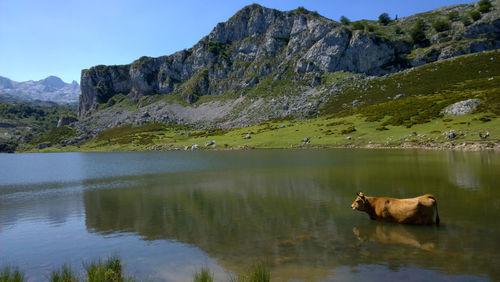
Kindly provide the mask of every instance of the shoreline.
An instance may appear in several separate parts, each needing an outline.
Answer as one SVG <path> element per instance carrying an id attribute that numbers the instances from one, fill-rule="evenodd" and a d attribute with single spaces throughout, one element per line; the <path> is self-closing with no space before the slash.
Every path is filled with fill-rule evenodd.
<path id="1" fill-rule="evenodd" d="M 101 150 L 61 150 L 62 148 L 54 150 L 54 147 L 35 151 L 15 152 L 16 153 L 40 153 L 85 152 L 151 152 L 156 151 L 160 152 L 171 151 L 185 152 L 200 151 L 233 151 L 256 150 L 306 150 L 311 149 L 315 150 L 322 149 L 358 149 L 381 150 L 418 150 L 441 151 L 467 151 L 471 152 L 486 151 L 500 151 L 500 140 L 493 140 L 489 141 L 465 141 L 455 142 L 451 141 L 439 143 L 433 143 L 429 142 L 423 143 L 419 143 L 405 142 L 398 145 L 385 145 L 377 143 L 372 143 L 359 145 L 355 144 L 335 145 L 312 145 L 308 144 L 290 147 L 258 147 L 246 145 L 241 145 L 233 147 L 208 147 L 200 146 L 195 149 L 189 148 L 188 149 L 175 147 L 169 148 L 165 148 L 158 145 L 152 145 L 147 148 L 141 148 L 124 150 L 108 149 L 104 148 Z"/>

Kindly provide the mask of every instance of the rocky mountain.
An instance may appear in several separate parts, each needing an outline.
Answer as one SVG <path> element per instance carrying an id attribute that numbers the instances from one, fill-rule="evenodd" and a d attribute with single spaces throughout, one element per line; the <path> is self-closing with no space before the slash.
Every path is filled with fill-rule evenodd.
<path id="1" fill-rule="evenodd" d="M 385 23 L 366 20 L 346 24 L 342 24 L 300 7 L 295 10 L 283 12 L 254 4 L 243 8 L 226 22 L 217 24 L 210 34 L 203 38 L 191 48 L 166 56 L 155 58 L 143 57 L 128 65 L 96 66 L 82 71 L 81 81 L 82 91 L 79 102 L 80 128 L 90 132 L 98 132 L 106 128 L 131 123 L 139 124 L 151 120 L 173 123 L 186 123 L 203 126 L 222 127 L 240 127 L 250 125 L 266 119 L 291 115 L 302 116 L 317 114 L 332 97 L 341 95 L 342 84 L 368 80 L 375 76 L 381 76 L 435 61 L 465 54 L 500 48 L 500 14 L 495 3 L 489 9 L 478 11 L 478 3 L 445 7 Z"/>
<path id="2" fill-rule="evenodd" d="M 53 102 L 61 104 L 76 104 L 81 93 L 79 84 L 75 81 L 71 83 L 66 83 L 56 76 L 50 76 L 44 79 L 37 81 L 16 82 L 4 77 L 0 77 L 0 101 L 33 102 L 37 101 L 48 102 Z"/>

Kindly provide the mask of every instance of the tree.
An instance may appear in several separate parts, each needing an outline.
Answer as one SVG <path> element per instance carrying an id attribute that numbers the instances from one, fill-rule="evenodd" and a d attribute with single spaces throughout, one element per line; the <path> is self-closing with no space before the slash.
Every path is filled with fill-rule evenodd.
<path id="1" fill-rule="evenodd" d="M 381 24 L 386 25 L 391 21 L 391 20 L 388 14 L 387 13 L 383 13 L 379 16 L 378 20 Z"/>
<path id="2" fill-rule="evenodd" d="M 345 25 L 349 25 L 350 24 L 350 20 L 346 17 L 345 16 L 341 16 L 340 18 L 340 22 Z"/>
<path id="3" fill-rule="evenodd" d="M 492 6 L 490 0 L 482 0 L 478 2 L 479 6 L 479 12 L 484 13 L 489 12 Z"/>
<path id="4" fill-rule="evenodd" d="M 460 13 L 456 10 L 452 10 L 454 11 L 449 12 L 447 15 L 448 20 L 453 21 L 458 21 L 460 17 L 459 14 Z"/>
<path id="5" fill-rule="evenodd" d="M 481 15 L 479 11 L 477 10 L 473 10 L 469 12 L 469 16 L 471 17 L 473 21 L 476 21 L 480 19 L 481 17 Z"/>
<path id="6" fill-rule="evenodd" d="M 440 32 L 444 31 L 449 30 L 451 26 L 448 20 L 444 19 L 440 19 L 435 22 L 434 22 L 432 26 L 437 31 L 435 32 Z"/>
<path id="7" fill-rule="evenodd" d="M 422 19 L 417 19 L 410 32 L 410 35 L 412 39 L 414 44 L 417 44 L 425 42 L 427 39 L 425 33 L 425 24 Z"/>

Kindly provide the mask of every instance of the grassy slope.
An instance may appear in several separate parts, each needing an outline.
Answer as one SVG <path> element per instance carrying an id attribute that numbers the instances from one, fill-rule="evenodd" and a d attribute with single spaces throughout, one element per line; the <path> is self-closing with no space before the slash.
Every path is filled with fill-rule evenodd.
<path id="1" fill-rule="evenodd" d="M 260 125 L 226 131 L 216 130 L 202 131 L 179 126 L 173 127 L 158 123 L 149 123 L 139 127 L 129 125 L 104 131 L 95 138 L 77 146 L 45 148 L 41 151 L 79 151 L 164 150 L 176 148 L 180 149 L 197 143 L 200 148 L 205 148 L 205 142 L 214 140 L 217 148 L 294 148 L 303 146 L 302 138 L 310 138 L 309 146 L 362 146 L 372 144 L 379 144 L 383 146 L 397 146 L 406 142 L 422 145 L 428 143 L 439 143 L 449 141 L 445 133 L 453 129 L 458 136 L 453 142 L 459 143 L 470 141 L 484 142 L 477 137 L 479 132 L 490 131 L 491 136 L 487 141 L 499 141 L 500 131 L 500 51 L 491 51 L 458 57 L 426 65 L 388 76 L 346 83 L 341 90 L 322 111 L 323 115 L 310 119 L 295 119 L 272 120 Z M 445 116 L 439 112 L 450 103 L 476 97 L 483 101 L 475 112 L 466 115 L 453 117 Z M 355 98 L 361 105 L 356 108 L 341 106 L 345 104 L 350 105 Z M 405 98 L 393 100 L 394 95 L 405 93 Z M 248 133 L 253 138 L 247 139 L 242 138 Z M 326 76 L 325 83 L 331 83 L 330 78 Z M 332 78 L 336 78 L 339 74 L 332 74 Z M 387 130 L 380 130 L 383 126 Z"/>

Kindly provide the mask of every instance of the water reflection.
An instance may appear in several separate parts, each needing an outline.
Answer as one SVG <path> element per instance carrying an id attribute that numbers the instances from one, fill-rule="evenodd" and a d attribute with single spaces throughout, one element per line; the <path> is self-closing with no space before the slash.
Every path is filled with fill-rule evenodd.
<path id="1" fill-rule="evenodd" d="M 384 244 L 400 244 L 417 248 L 428 251 L 433 251 L 438 243 L 437 229 L 440 227 L 426 227 L 418 226 L 420 227 L 402 225 L 376 222 L 372 222 L 372 224 L 362 225 L 353 227 L 353 233 L 361 243 L 372 242 L 376 242 Z"/>
<path id="2" fill-rule="evenodd" d="M 28 260 L 33 272 L 40 276 L 39 264 L 48 269 L 70 258 L 73 265 L 81 266 L 81 257 L 107 256 L 110 251 L 120 250 L 129 267 L 142 278 L 164 279 L 172 269 L 183 269 L 181 275 L 188 278 L 208 257 L 212 267 L 216 264 L 229 271 L 242 272 L 255 261 L 264 260 L 271 263 L 273 277 L 279 281 L 293 279 L 312 280 L 357 278 L 356 271 L 367 274 L 372 268 L 380 279 L 399 273 L 430 279 L 500 280 L 500 241 L 490 239 L 500 237 L 500 227 L 495 219 L 500 217 L 500 199 L 497 194 L 500 166 L 499 154 L 491 152 L 472 153 L 450 152 L 341 150 L 304 151 L 211 152 L 15 155 L 0 159 L 2 167 L 9 167 L 10 176 L 0 169 L 0 243 L 0 260 L 17 263 Z M 388 196 L 404 198 L 430 193 L 436 196 L 441 219 L 444 224 L 438 228 L 392 225 L 371 221 L 366 214 L 352 211 L 349 206 L 358 190 L 370 196 Z M 24 181 L 25 168 L 33 168 L 32 175 Z M 65 173 L 64 167 L 70 168 L 71 172 Z"/>
<path id="3" fill-rule="evenodd" d="M 468 229 L 454 225 L 452 220 L 448 219 L 449 225 L 440 227 L 403 226 L 374 222 L 348 208 L 354 189 L 357 185 L 369 187 L 370 182 L 362 173 L 353 179 L 341 179 L 346 171 L 327 168 L 303 169 L 237 170 L 230 173 L 195 173 L 150 177 L 145 183 L 125 189 L 102 189 L 85 191 L 84 200 L 87 227 L 90 231 L 105 234 L 124 232 L 134 232 L 146 240 L 173 240 L 197 246 L 219 262 L 222 267 L 234 272 L 240 272 L 255 261 L 264 260 L 271 262 L 273 274 L 279 280 L 296 279 L 313 280 L 329 278 L 329 269 L 345 266 L 354 267 L 359 264 L 385 264 L 394 271 L 415 267 L 437 270 L 443 274 L 500 277 L 491 261 L 500 262 L 497 252 L 500 248 L 498 242 L 485 242 L 482 238 L 498 233 L 498 229 Z M 445 203 L 449 200 L 454 204 L 470 200 L 454 193 L 441 206 L 446 217 L 450 217 L 450 207 Z M 478 210 L 475 206 L 478 201 L 468 207 Z"/>

